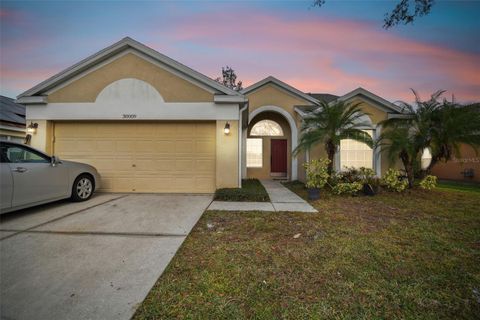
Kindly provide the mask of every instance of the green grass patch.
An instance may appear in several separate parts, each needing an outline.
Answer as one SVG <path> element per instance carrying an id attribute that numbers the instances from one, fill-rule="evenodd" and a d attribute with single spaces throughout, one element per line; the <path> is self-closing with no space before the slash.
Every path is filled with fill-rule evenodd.
<path id="1" fill-rule="evenodd" d="M 263 186 L 258 179 L 246 179 L 242 181 L 242 188 L 227 188 L 217 189 L 214 196 L 214 200 L 223 201 L 235 201 L 258 202 L 266 202 L 270 201 L 268 194 Z"/>
<path id="2" fill-rule="evenodd" d="M 470 182 L 452 181 L 444 180 L 440 180 L 438 184 L 438 188 L 452 190 L 456 191 L 460 191 L 473 192 L 480 193 L 480 184 L 478 183 Z"/>
<path id="3" fill-rule="evenodd" d="M 310 203 L 319 210 L 319 214 L 209 211 L 204 214 L 136 313 L 133 319 L 467 319 L 478 319 L 480 311 L 480 197 L 475 193 L 438 189 L 433 191 L 415 190 L 398 194 L 385 192 L 373 197 L 353 197 L 337 196 L 325 191 L 320 200 Z M 305 190 L 300 183 L 289 183 L 288 186 L 302 194 Z"/>

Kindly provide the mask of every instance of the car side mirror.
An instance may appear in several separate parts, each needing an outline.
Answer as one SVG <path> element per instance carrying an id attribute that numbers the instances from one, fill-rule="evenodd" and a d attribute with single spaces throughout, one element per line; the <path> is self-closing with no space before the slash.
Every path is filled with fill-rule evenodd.
<path id="1" fill-rule="evenodd" d="M 60 159 L 58 157 L 54 156 L 52 156 L 51 159 L 51 165 L 54 166 L 56 166 L 59 162 L 60 164 Z"/>

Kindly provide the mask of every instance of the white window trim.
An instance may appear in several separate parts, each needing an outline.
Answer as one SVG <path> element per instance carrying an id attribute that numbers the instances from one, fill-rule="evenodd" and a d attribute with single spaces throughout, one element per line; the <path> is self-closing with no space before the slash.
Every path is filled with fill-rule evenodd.
<path id="1" fill-rule="evenodd" d="M 382 148 L 378 147 L 372 150 L 373 152 L 372 167 L 375 172 L 377 177 L 381 178 L 381 149 Z M 337 148 L 334 158 L 334 165 L 335 171 L 340 172 L 345 170 L 341 167 L 340 148 L 340 144 Z M 372 125 L 372 127 L 362 127 L 358 129 L 365 130 L 372 130 L 372 137 L 375 142 L 378 138 L 381 131 L 381 125 Z"/>

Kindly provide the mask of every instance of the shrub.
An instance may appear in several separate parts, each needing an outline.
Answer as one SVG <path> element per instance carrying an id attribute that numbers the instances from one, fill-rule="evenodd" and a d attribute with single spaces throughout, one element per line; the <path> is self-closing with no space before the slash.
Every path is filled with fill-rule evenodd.
<path id="1" fill-rule="evenodd" d="M 358 193 L 362 188 L 363 187 L 362 183 L 358 182 L 341 182 L 332 187 L 332 192 L 335 194 L 341 195 L 342 194 L 354 195 Z"/>
<path id="2" fill-rule="evenodd" d="M 437 185 L 437 177 L 432 175 L 427 175 L 420 183 L 420 187 L 423 189 L 427 190 L 431 190 L 435 188 Z"/>
<path id="3" fill-rule="evenodd" d="M 358 175 L 360 179 L 361 182 L 368 184 L 373 183 L 373 182 L 375 179 L 375 172 L 373 169 L 369 168 L 362 167 L 357 171 L 359 172 Z"/>
<path id="4" fill-rule="evenodd" d="M 341 181 L 346 182 L 356 182 L 360 181 L 360 170 L 354 167 L 345 167 L 344 170 L 337 174 L 339 175 Z"/>
<path id="5" fill-rule="evenodd" d="M 328 165 L 331 161 L 327 159 L 315 159 L 308 162 L 303 165 L 306 170 L 306 184 L 305 184 L 307 188 L 316 188 L 320 189 L 324 187 L 327 182 L 329 177 L 328 170 Z"/>
<path id="6" fill-rule="evenodd" d="M 392 168 L 389 168 L 385 174 L 382 179 L 382 184 L 392 191 L 401 192 L 406 189 L 408 185 L 408 181 L 404 179 L 401 178 L 401 175 L 399 171 Z"/>

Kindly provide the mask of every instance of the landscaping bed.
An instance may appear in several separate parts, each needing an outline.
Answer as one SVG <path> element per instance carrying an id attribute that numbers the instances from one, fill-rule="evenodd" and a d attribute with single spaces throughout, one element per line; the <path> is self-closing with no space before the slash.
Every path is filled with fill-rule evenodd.
<path id="1" fill-rule="evenodd" d="M 266 202 L 270 201 L 268 194 L 265 189 L 261 183 L 258 179 L 243 179 L 242 182 L 242 188 L 227 188 L 217 189 L 214 196 L 214 200 L 221 201 L 235 201 L 258 202 Z"/>
<path id="2" fill-rule="evenodd" d="M 361 196 L 340 196 L 327 192 L 321 193 L 321 199 L 310 203 L 318 210 L 320 214 L 210 211 L 205 213 L 136 313 L 133 319 L 391 319 L 477 319 L 480 312 L 480 218 L 478 212 L 480 198 L 477 193 L 438 189 L 431 191 L 416 189 L 400 193 L 382 192 L 373 197 Z M 285 184 L 305 199 L 306 192 L 302 183 L 293 182 Z"/>

